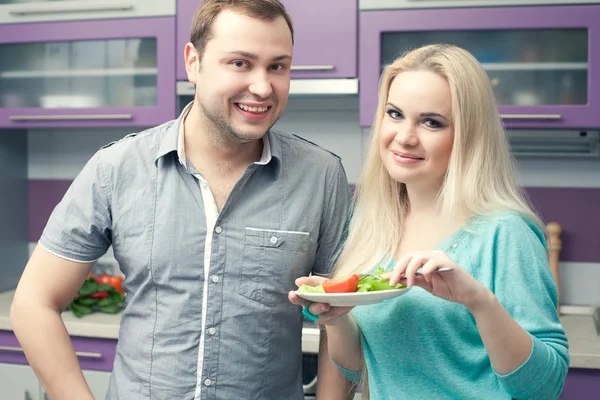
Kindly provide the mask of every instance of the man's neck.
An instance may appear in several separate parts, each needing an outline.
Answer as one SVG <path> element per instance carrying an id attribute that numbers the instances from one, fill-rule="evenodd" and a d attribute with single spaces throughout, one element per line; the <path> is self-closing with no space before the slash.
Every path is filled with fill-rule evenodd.
<path id="1" fill-rule="evenodd" d="M 186 157 L 194 162 L 194 166 L 198 169 L 210 168 L 210 166 L 219 166 L 219 168 L 235 169 L 248 166 L 252 163 L 260 160 L 263 150 L 263 139 L 250 142 L 245 142 L 229 140 L 224 136 L 222 132 L 217 132 L 214 126 L 208 121 L 204 121 L 199 117 L 198 110 L 194 110 L 194 104 L 184 121 L 184 135 L 185 151 Z M 202 165 L 198 165 L 200 159 Z"/>

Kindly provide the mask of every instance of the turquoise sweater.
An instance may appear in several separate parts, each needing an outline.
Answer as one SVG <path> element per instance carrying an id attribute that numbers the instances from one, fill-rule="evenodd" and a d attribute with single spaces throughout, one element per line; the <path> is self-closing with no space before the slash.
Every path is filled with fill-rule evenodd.
<path id="1" fill-rule="evenodd" d="M 547 400 L 556 399 L 561 393 L 569 362 L 567 340 L 557 314 L 557 291 L 548 263 L 546 244 L 543 234 L 531 221 L 513 213 L 504 212 L 492 217 L 477 217 L 439 246 L 459 265 L 492 291 L 511 316 L 532 336 L 533 348 L 528 360 L 511 373 L 504 375 L 497 374 L 492 367 L 472 316 L 463 305 L 440 299 L 417 287 L 413 288 L 405 295 L 373 305 L 356 307 L 351 311 L 361 330 L 361 339 L 367 366 L 371 400 L 438 399 L 524 399 Z M 342 369 L 347 378 L 356 381 L 360 374 Z"/>

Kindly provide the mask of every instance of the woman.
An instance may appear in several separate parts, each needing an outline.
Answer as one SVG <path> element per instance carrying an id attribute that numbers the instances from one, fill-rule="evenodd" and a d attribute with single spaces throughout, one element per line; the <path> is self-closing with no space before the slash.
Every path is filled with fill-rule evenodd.
<path id="1" fill-rule="evenodd" d="M 414 288 L 402 296 L 377 304 L 352 309 L 311 303 L 308 309 L 325 326 L 330 357 L 348 379 L 357 383 L 363 375 L 363 387 L 373 399 L 556 399 L 560 395 L 569 363 L 567 340 L 557 314 L 557 290 L 548 265 L 543 225 L 527 203 L 516 182 L 513 162 L 488 76 L 469 52 L 450 45 L 432 45 L 413 50 L 386 67 L 380 82 L 379 99 L 369 152 L 358 185 L 347 240 L 335 266 L 334 276 L 366 272 L 378 266 L 394 266 L 385 276 L 393 285 L 399 282 Z M 324 278 L 304 276 L 295 283 L 318 285 Z M 290 302 L 307 306 L 307 302 L 290 292 Z M 436 275 L 435 270 L 448 266 L 454 270 Z M 415 276 L 419 269 L 425 275 Z"/>

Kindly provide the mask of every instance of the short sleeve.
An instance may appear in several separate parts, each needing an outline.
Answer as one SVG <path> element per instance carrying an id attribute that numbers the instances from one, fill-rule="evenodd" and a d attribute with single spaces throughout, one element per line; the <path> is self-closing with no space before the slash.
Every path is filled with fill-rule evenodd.
<path id="1" fill-rule="evenodd" d="M 86 164 L 75 179 L 60 202 L 53 211 L 38 243 L 48 251 L 66 259 L 79 262 L 91 262 L 95 261 L 105 254 L 111 244 L 111 234 L 110 187 L 106 172 L 101 161 L 102 150 L 99 150 Z"/>

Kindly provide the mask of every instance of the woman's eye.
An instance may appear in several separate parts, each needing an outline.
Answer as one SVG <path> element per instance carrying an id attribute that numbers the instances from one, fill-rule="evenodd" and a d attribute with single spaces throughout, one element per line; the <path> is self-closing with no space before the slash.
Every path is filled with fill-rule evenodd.
<path id="1" fill-rule="evenodd" d="M 425 125 L 430 128 L 434 128 L 435 129 L 443 127 L 443 125 L 439 122 L 435 120 L 429 119 L 424 121 Z"/>
<path id="2" fill-rule="evenodd" d="M 402 114 L 395 110 L 391 109 L 389 110 L 387 110 L 386 113 L 393 119 L 400 119 L 402 118 Z"/>

